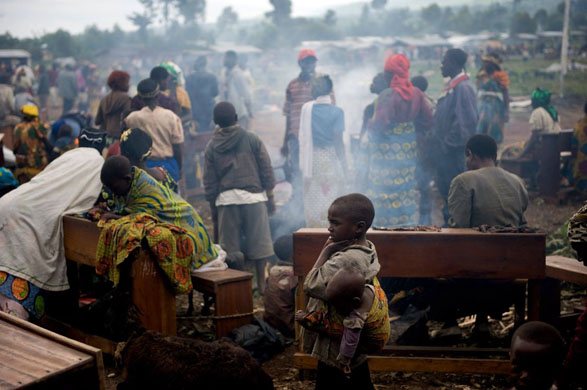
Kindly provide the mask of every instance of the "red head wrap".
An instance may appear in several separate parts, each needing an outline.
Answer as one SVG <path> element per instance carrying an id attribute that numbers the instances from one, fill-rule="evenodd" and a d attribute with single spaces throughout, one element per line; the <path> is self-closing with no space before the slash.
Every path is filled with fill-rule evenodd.
<path id="1" fill-rule="evenodd" d="M 406 100 L 410 99 L 413 93 L 413 86 L 409 78 L 409 73 L 410 61 L 402 54 L 394 54 L 387 58 L 384 66 L 384 70 L 393 74 L 393 77 L 390 86 L 390 88 L 398 92 L 403 99 Z"/>
<path id="2" fill-rule="evenodd" d="M 130 75 L 126 72 L 118 70 L 114 70 L 109 76 L 107 80 L 107 84 L 111 89 L 116 90 L 123 90 L 126 85 L 130 79 Z"/>
<path id="3" fill-rule="evenodd" d="M 314 51 L 314 50 L 308 48 L 305 48 L 301 49 L 298 55 L 298 62 L 308 57 L 314 57 L 316 60 L 317 58 L 317 57 Z"/>

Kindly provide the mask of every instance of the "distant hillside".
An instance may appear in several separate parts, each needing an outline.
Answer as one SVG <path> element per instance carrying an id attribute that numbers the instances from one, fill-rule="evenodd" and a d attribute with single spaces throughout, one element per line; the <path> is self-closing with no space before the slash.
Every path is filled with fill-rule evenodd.
<path id="1" fill-rule="evenodd" d="M 458 7 L 466 5 L 472 8 L 485 7 L 495 3 L 499 3 L 508 7 L 512 7 L 512 1 L 478 0 L 473 1 L 469 0 L 440 0 L 436 1 L 432 0 L 388 0 L 387 8 L 409 8 L 415 11 L 435 3 L 442 7 Z M 517 9 L 530 13 L 531 15 L 539 9 L 543 8 L 549 11 L 555 8 L 563 0 L 522 0 Z M 359 2 L 336 7 L 334 9 L 339 17 L 346 18 L 360 15 L 364 4 L 369 4 L 364 2 Z M 327 8 L 322 9 L 325 12 Z"/>

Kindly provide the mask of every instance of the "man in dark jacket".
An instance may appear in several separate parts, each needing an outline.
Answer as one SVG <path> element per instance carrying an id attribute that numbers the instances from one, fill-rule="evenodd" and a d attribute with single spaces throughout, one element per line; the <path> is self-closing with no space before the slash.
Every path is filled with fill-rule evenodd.
<path id="1" fill-rule="evenodd" d="M 450 81 L 445 86 L 438 101 L 434 118 L 435 124 L 435 130 L 433 140 L 436 144 L 437 148 L 436 162 L 437 170 L 436 184 L 440 193 L 444 200 L 448 204 L 448 195 L 451 182 L 455 177 L 465 171 L 465 145 L 468 139 L 475 134 L 478 119 L 477 98 L 468 76 L 464 71 L 467 55 L 462 49 L 449 49 L 445 54 L 441 64 L 442 77 L 450 77 Z M 444 219 L 447 224 L 449 218 L 448 205 L 443 209 Z"/>
<path id="2" fill-rule="evenodd" d="M 217 78 L 211 73 L 206 71 L 207 60 L 205 56 L 201 56 L 197 58 L 194 66 L 195 72 L 188 76 L 186 80 L 186 89 L 192 103 L 192 117 L 196 124 L 196 128 L 199 133 L 212 131 L 212 113 L 214 106 L 214 99 L 219 93 Z"/>
<path id="3" fill-rule="evenodd" d="M 258 289 L 262 294 L 265 283 L 265 262 L 274 256 L 273 246 L 270 233 L 268 215 L 275 211 L 273 192 L 275 180 L 269 155 L 262 141 L 254 134 L 246 131 L 238 125 L 235 107 L 230 102 L 221 102 L 216 105 L 213 112 L 214 121 L 219 127 L 205 150 L 205 163 L 204 182 L 206 199 L 210 202 L 213 218 L 217 221 L 220 245 L 229 255 L 241 251 L 241 236 L 244 236 L 244 252 L 247 259 L 254 262 Z"/>

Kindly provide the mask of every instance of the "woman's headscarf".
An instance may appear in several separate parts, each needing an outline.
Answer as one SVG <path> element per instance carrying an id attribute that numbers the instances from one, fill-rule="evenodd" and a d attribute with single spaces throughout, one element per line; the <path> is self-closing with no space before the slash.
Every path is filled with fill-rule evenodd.
<path id="1" fill-rule="evenodd" d="M 160 66 L 166 69 L 173 78 L 175 78 L 178 86 L 182 86 L 185 85 L 185 81 L 182 70 L 181 69 L 177 64 L 171 61 L 165 61 L 160 64 Z"/>
<path id="2" fill-rule="evenodd" d="M 392 80 L 390 84 L 390 88 L 398 92 L 403 99 L 407 100 L 411 98 L 413 93 L 413 86 L 409 78 L 410 61 L 402 54 L 395 54 L 388 57 L 385 63 L 384 70 L 393 74 Z"/>
<path id="3" fill-rule="evenodd" d="M 568 238 L 571 243 L 576 243 L 587 242 L 587 205 L 585 205 L 574 214 L 569 221 L 568 228 Z"/>
<path id="4" fill-rule="evenodd" d="M 550 104 L 550 100 L 551 94 L 548 90 L 537 88 L 531 93 L 531 99 L 533 107 L 543 107 L 551 116 L 554 121 L 558 121 L 558 114 L 555 108 Z"/>
<path id="5" fill-rule="evenodd" d="M 138 128 L 131 128 L 133 129 L 128 129 L 121 134 L 120 141 L 120 153 L 132 162 L 145 160 L 151 153 L 152 149 L 152 138 L 145 132 Z"/>

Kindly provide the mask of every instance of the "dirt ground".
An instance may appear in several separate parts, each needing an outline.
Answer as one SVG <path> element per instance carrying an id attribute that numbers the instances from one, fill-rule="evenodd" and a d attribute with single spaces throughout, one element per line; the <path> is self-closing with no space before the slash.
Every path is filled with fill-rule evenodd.
<path id="1" fill-rule="evenodd" d="M 493 375 L 489 376 L 457 374 L 391 373 L 373 373 L 372 377 L 376 389 L 426 390 L 431 389 L 502 389 L 508 387 L 506 378 Z M 289 345 L 284 352 L 277 355 L 263 365 L 268 374 L 273 377 L 276 389 L 291 390 L 314 389 L 314 383 L 309 373 L 302 381 L 298 372 L 293 366 L 293 355 L 297 348 L 293 340 L 289 340 Z M 526 214 L 529 225 L 540 228 L 547 233 L 551 233 L 559 228 L 582 204 L 582 199 L 575 199 L 565 204 L 549 204 L 540 199 L 532 199 Z M 251 127 L 265 142 L 273 158 L 277 158 L 279 148 L 283 140 L 284 120 L 279 109 L 274 106 L 257 113 Z M 183 317 L 187 307 L 187 297 L 181 295 L 177 300 L 178 325 L 179 335 L 186 337 L 194 337 L 206 340 L 214 340 L 210 318 L 201 316 Z M 524 140 L 529 136 L 530 130 L 528 125 L 529 111 L 525 110 L 511 113 L 511 119 L 506 131 L 504 145 Z M 558 104 L 563 128 L 571 128 L 576 120 L 581 116 L 582 106 L 577 104 Z M 206 226 L 211 229 L 212 225 L 209 207 L 202 198 L 190 199 L 202 217 Z M 115 389 L 121 378 L 119 371 L 115 369 L 111 361 L 106 360 L 107 376 L 107 389 Z M 585 290 L 571 288 L 571 292 L 563 292 L 563 296 L 573 298 L 573 302 L 580 302 L 585 295 Z M 262 316 L 263 306 L 261 297 L 255 297 L 255 315 Z M 440 211 L 433 214 L 433 223 L 440 224 L 441 219 Z M 197 313 L 202 301 L 201 296 L 196 292 L 195 297 Z M 440 208 L 440 199 L 437 195 L 436 201 Z"/>

